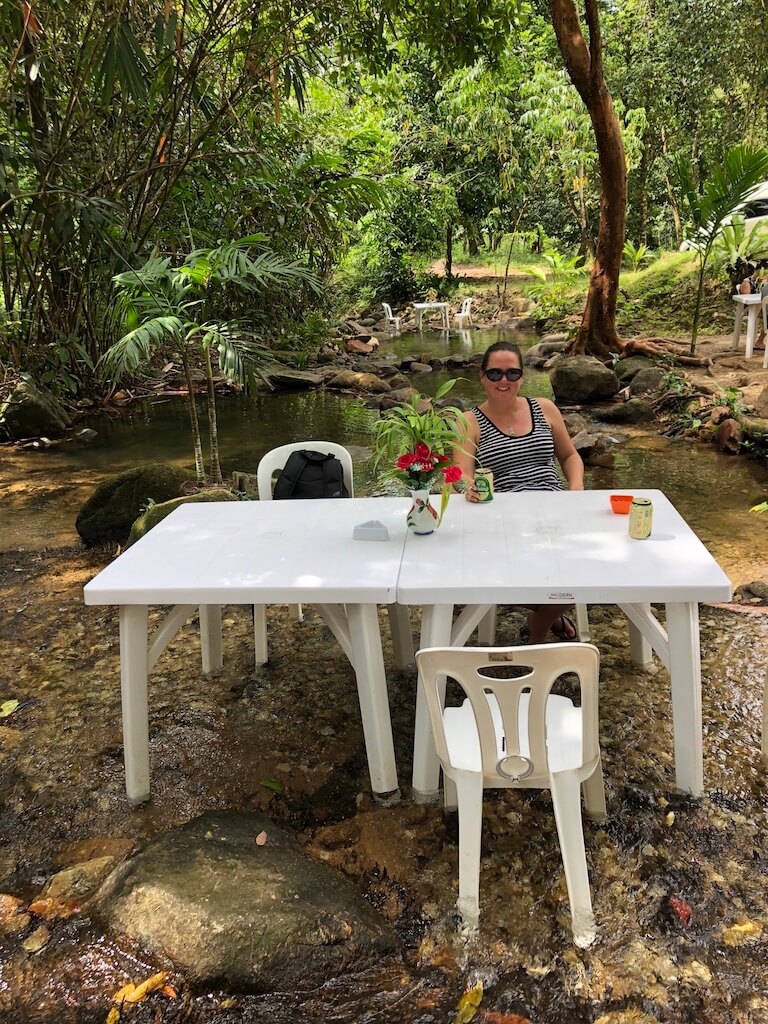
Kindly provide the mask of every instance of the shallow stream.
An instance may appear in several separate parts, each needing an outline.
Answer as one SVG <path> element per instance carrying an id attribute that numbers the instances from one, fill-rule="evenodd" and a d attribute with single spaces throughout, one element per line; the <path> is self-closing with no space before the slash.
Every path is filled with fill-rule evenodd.
<path id="1" fill-rule="evenodd" d="M 590 608 L 593 638 L 601 652 L 601 741 L 609 817 L 603 825 L 584 822 L 599 941 L 585 953 L 570 943 L 566 896 L 548 793 L 489 795 L 484 812 L 480 937 L 469 945 L 457 939 L 453 914 L 457 864 L 456 829 L 436 807 L 375 808 L 370 802 L 354 675 L 312 608 L 301 624 L 287 608 L 270 608 L 270 662 L 254 669 L 250 611 L 236 607 L 225 609 L 225 667 L 215 679 L 201 676 L 198 632 L 193 621 L 174 639 L 151 675 L 152 801 L 136 811 L 126 805 L 122 759 L 117 625 L 114 609 L 82 606 L 82 588 L 110 556 L 80 547 L 73 525 L 77 509 L 101 479 L 152 459 L 191 465 L 184 402 L 164 399 L 127 409 L 120 418 L 92 420 L 99 437 L 91 446 L 30 451 L 0 448 L 1 699 L 17 699 L 18 709 L 0 722 L 0 889 L 28 902 L 82 841 L 144 843 L 152 836 L 211 809 L 265 812 L 296 832 L 309 853 L 348 875 L 398 932 L 404 954 L 306 991 L 251 995 L 195 991 L 175 974 L 176 999 L 156 993 L 120 1018 L 141 1024 L 290 1024 L 302 1020 L 344 1024 L 454 1024 L 462 993 L 482 980 L 484 991 L 475 1024 L 765 1024 L 768 1019 L 768 783 L 759 751 L 763 677 L 768 663 L 768 617 L 702 608 L 702 670 L 706 796 L 698 802 L 674 794 L 669 678 L 659 666 L 647 674 L 630 665 L 625 621 L 614 608 Z M 618 434 L 613 468 L 588 469 L 587 487 L 657 487 L 666 492 L 736 583 L 768 578 L 767 522 L 747 510 L 766 493 L 762 467 L 685 442 L 634 431 Z M 20 936 L 0 932 L 0 1020 L 15 1024 L 104 1024 L 116 990 L 165 966 L 140 952 L 125 950 L 82 915 L 47 923 L 51 936 L 37 954 L 22 951 Z M 377 414 L 355 399 L 323 390 L 220 400 L 223 469 L 251 472 L 266 449 L 293 439 L 330 437 L 352 449 L 357 494 L 371 493 L 378 486 L 369 465 L 371 428 Z M 391 644 L 384 640 L 398 768 L 404 787 L 410 776 L 415 680 L 392 669 Z M 382 345 L 379 356 L 483 349 L 496 334 L 475 331 L 402 337 Z M 518 609 L 503 609 L 498 642 L 518 643 L 523 617 Z M 546 375 L 527 375 L 531 393 L 548 393 Z M 422 390 L 434 391 L 443 376 L 435 373 L 418 378 Z M 461 381 L 455 394 L 479 398 L 477 384 Z"/>

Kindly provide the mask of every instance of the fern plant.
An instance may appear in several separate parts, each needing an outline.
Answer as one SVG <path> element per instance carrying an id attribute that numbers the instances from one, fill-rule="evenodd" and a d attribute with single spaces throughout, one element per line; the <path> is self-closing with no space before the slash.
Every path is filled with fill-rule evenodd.
<path id="1" fill-rule="evenodd" d="M 628 238 L 623 245 L 623 256 L 625 261 L 633 272 L 638 271 L 642 263 L 652 259 L 652 254 L 646 245 L 642 244 L 636 246 Z"/>

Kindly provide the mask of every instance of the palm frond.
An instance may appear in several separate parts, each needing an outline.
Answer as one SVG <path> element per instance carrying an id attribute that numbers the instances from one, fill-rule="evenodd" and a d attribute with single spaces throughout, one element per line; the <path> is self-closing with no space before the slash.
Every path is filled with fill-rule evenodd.
<path id="1" fill-rule="evenodd" d="M 184 332 L 184 325 L 178 316 L 162 316 L 148 320 L 126 334 L 107 351 L 100 361 L 108 372 L 117 380 L 127 374 L 135 371 L 143 363 L 148 361 L 154 348 L 164 342 L 178 339 Z"/>

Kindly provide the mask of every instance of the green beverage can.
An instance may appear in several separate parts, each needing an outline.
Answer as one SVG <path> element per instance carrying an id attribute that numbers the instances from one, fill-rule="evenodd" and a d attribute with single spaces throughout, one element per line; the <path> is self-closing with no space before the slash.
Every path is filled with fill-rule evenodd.
<path id="1" fill-rule="evenodd" d="M 646 539 L 651 535 L 652 527 L 652 516 L 653 508 L 652 503 L 649 499 L 639 498 L 635 498 L 632 502 L 630 512 L 630 517 L 628 527 L 628 533 L 631 538 L 636 539 Z"/>
<path id="2" fill-rule="evenodd" d="M 479 502 L 490 502 L 493 498 L 493 475 L 492 471 L 485 469 L 477 469 L 475 473 L 475 488 Z"/>

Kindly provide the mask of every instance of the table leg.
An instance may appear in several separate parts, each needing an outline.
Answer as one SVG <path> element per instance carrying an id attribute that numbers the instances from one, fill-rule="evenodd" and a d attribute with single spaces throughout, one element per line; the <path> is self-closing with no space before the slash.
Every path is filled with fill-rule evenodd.
<path id="1" fill-rule="evenodd" d="M 449 330 L 450 326 L 449 319 L 449 309 L 447 305 L 442 309 L 443 317 L 444 330 Z"/>
<path id="2" fill-rule="evenodd" d="M 135 805 L 147 801 L 150 796 L 148 725 L 148 608 L 144 606 L 124 606 L 119 609 L 122 720 L 126 794 L 129 802 Z"/>
<path id="3" fill-rule="evenodd" d="M 223 666 L 221 621 L 221 605 L 200 605 L 199 611 L 202 657 L 202 669 L 204 674 L 209 674 L 220 671 Z"/>
<path id="4" fill-rule="evenodd" d="M 699 798 L 704 792 L 700 647 L 698 606 L 695 602 L 666 604 L 666 622 L 669 641 L 670 675 L 671 679 L 676 781 L 677 789 Z"/>
<path id="5" fill-rule="evenodd" d="M 262 605 L 253 605 L 254 629 L 254 649 L 255 665 L 261 665 L 266 664 L 268 660 L 268 640 L 267 627 L 266 606 Z"/>
<path id="6" fill-rule="evenodd" d="M 387 609 L 393 646 L 394 660 L 398 668 L 404 669 L 414 665 L 414 649 L 409 610 L 407 606 L 395 604 L 388 604 Z"/>
<path id="7" fill-rule="evenodd" d="M 399 793 L 388 695 L 377 609 L 375 604 L 349 604 L 347 608 L 350 635 L 370 778 L 374 797 L 387 805 L 399 800 Z"/>
<path id="8" fill-rule="evenodd" d="M 414 800 L 419 803 L 433 802 L 439 793 L 440 768 L 430 724 L 423 682 L 420 676 L 417 685 L 412 785 Z M 453 604 L 444 605 L 428 605 L 423 607 L 420 648 L 450 646 L 453 611 Z M 444 701 L 445 687 L 445 678 L 440 686 L 440 696 Z"/>
<path id="9" fill-rule="evenodd" d="M 760 304 L 754 304 L 749 307 L 748 314 L 745 355 L 747 359 L 752 357 L 754 345 L 757 334 L 757 324 L 761 311 Z"/>
<path id="10" fill-rule="evenodd" d="M 630 659 L 632 663 L 640 667 L 645 667 L 651 665 L 653 661 L 653 653 L 652 646 L 643 634 L 630 619 L 628 625 L 630 648 Z M 651 608 L 650 604 L 643 604 L 639 607 L 642 607 L 647 615 L 651 616 Z"/>
<path id="11" fill-rule="evenodd" d="M 742 319 L 744 310 L 744 304 L 737 301 L 734 324 L 734 329 L 732 341 L 732 349 L 734 350 L 738 349 L 741 330 Z"/>

